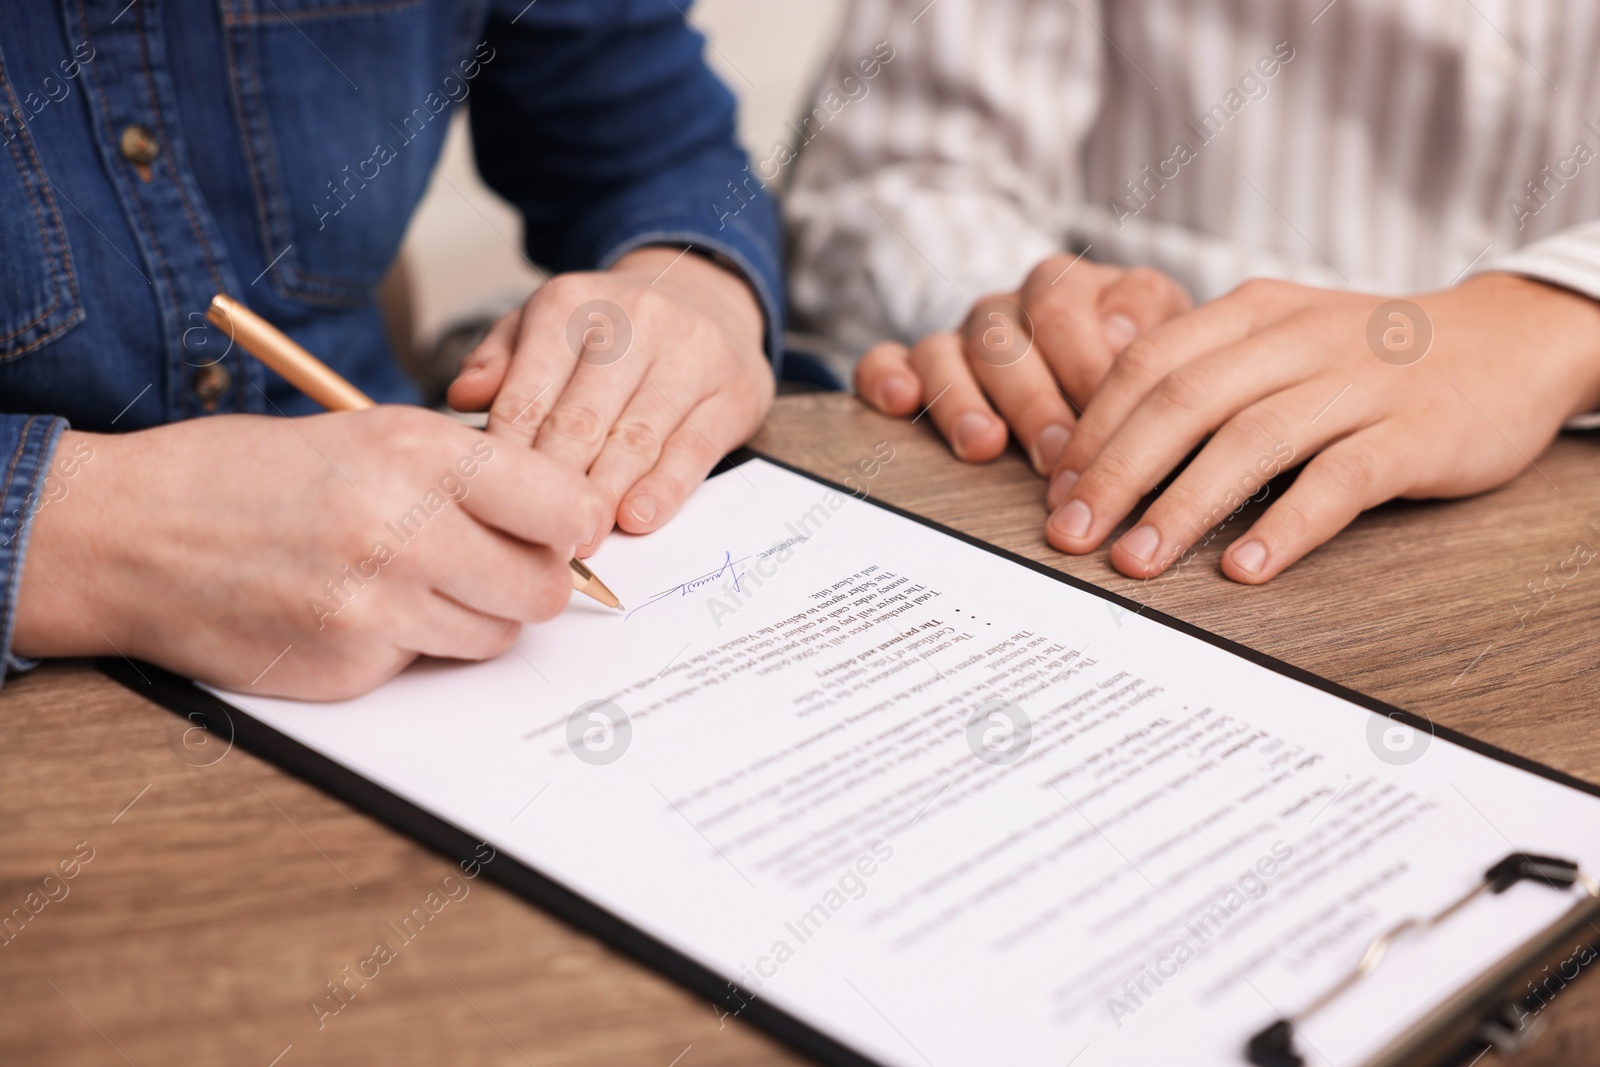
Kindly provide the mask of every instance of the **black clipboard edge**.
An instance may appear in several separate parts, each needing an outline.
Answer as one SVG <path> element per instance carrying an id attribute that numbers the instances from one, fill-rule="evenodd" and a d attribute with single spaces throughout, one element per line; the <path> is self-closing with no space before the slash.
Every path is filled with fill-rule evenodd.
<path id="1" fill-rule="evenodd" d="M 1582 946 L 1593 950 L 1600 937 L 1600 898 L 1584 898 L 1533 938 L 1417 1022 L 1362 1067 L 1448 1067 L 1474 1061 L 1489 1045 L 1479 1036 L 1485 1024 L 1503 1023 L 1509 1005 L 1527 1003 L 1527 997 L 1516 993 L 1549 968 L 1570 959 Z M 1562 978 L 1562 989 L 1592 969 L 1592 964 L 1581 966 L 1573 978 Z"/>
<path id="2" fill-rule="evenodd" d="M 478 839 L 196 686 L 193 682 L 156 665 L 103 656 L 95 661 L 100 672 L 178 715 L 215 731 L 226 724 L 234 743 L 414 839 L 455 863 L 472 858 Z M 677 950 L 503 852 L 480 869 L 492 880 L 579 931 L 589 935 L 758 1028 L 802 1054 L 833 1067 L 883 1067 L 817 1029 L 730 982 Z M 752 459 L 760 459 L 847 496 L 854 497 L 1222 649 L 1252 663 L 1498 761 L 1599 798 L 1600 787 L 1413 714 L 1070 575 L 752 449 L 740 448 L 724 458 L 711 473 L 722 474 Z M 1482 994 L 1464 1007 L 1469 1011 L 1486 997 L 1498 1006 L 1507 998 Z M 1389 1067 L 1406 1061 L 1379 1059 L 1366 1067 Z M 1449 1004 L 1479 990 L 1477 981 Z M 1479 1021 L 1474 1015 L 1466 1039 L 1469 1043 Z M 1406 1035 L 1420 1032 L 1421 1022 Z"/>
<path id="3" fill-rule="evenodd" d="M 456 864 L 473 859 L 480 839 L 349 769 L 203 689 L 190 680 L 152 664 L 102 656 L 94 661 L 101 672 L 133 691 L 271 763 L 430 848 L 444 858 Z M 831 1067 L 884 1067 L 742 988 L 735 992 L 728 981 L 677 950 L 595 904 L 532 867 L 497 849 L 494 860 L 480 865 L 480 873 L 573 928 L 598 940 L 695 994 L 709 999 L 711 1007 L 755 1026 L 795 1050 Z"/>

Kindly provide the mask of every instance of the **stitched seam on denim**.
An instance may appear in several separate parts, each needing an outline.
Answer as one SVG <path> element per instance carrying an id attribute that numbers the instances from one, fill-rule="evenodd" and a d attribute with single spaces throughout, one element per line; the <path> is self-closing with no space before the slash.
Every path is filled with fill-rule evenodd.
<path id="1" fill-rule="evenodd" d="M 16 142 L 22 140 L 41 177 L 43 173 L 32 150 L 31 141 L 25 124 L 19 127 L 19 138 L 6 140 L 18 168 L 19 181 L 28 197 L 33 213 L 49 275 L 53 299 L 50 305 L 30 322 L 0 337 L 1 343 L 35 328 L 54 314 L 61 303 L 61 285 L 56 265 L 50 258 L 52 243 L 48 237 L 41 207 L 38 201 L 38 190 L 29 183 L 24 161 L 19 154 Z M 4 68 L 0 66 L 0 84 L 14 112 L 21 111 Z M 7 354 L 13 356 L 22 354 L 27 348 Z"/>
<path id="2" fill-rule="evenodd" d="M 235 108 L 245 139 L 246 160 L 252 187 L 256 194 L 254 206 L 263 239 L 263 259 L 269 261 L 278 245 L 290 243 L 287 203 L 275 177 L 279 172 L 275 141 L 267 121 L 265 104 L 266 92 L 260 77 L 258 56 L 241 57 L 234 63 L 233 35 L 229 34 L 230 75 L 235 87 Z M 295 262 L 299 257 L 290 253 L 276 266 L 271 268 L 271 281 L 275 289 L 288 299 L 334 306 L 357 305 L 371 299 L 371 287 L 351 282 L 342 282 L 349 292 L 320 292 L 317 288 L 333 289 L 318 276 L 302 270 Z M 243 85 L 238 75 L 252 80 L 253 91 Z M 254 122 L 245 115 L 260 116 Z"/>
<path id="3" fill-rule="evenodd" d="M 9 585 L 1 591 L 4 598 L 0 603 L 0 652 L 9 655 L 15 620 L 15 610 L 20 594 L 20 562 L 31 524 L 25 519 L 11 539 L 9 563 L 5 572 L 9 577 Z M 65 421 L 52 416 L 31 416 L 24 425 L 17 452 L 12 456 L 4 481 L 0 483 L 0 494 L 9 498 L 12 480 L 20 458 L 24 454 L 35 424 L 42 418 L 48 419 L 45 438 L 40 445 L 40 464 L 34 475 L 34 482 L 41 481 L 41 472 L 46 472 Z M 0 681 L 3 681 L 5 666 L 0 663 Z M 28 497 L 32 497 L 34 489 L 29 486 Z"/>
<path id="4" fill-rule="evenodd" d="M 23 426 L 22 431 L 19 435 L 17 447 L 8 463 L 4 477 L 0 481 L 0 500 L 7 505 L 11 504 L 12 484 L 16 468 L 26 449 L 30 429 L 39 416 L 30 416 Z M 23 524 L 20 520 L 17 529 L 10 538 L 10 542 L 6 547 L 13 550 L 20 539 L 20 532 Z M 26 496 L 23 501 L 24 508 L 28 502 Z M 4 521 L 5 516 L 0 514 L 0 522 Z"/>
<path id="5" fill-rule="evenodd" d="M 249 60 L 241 54 L 248 44 L 224 28 L 224 46 L 228 61 L 228 77 L 235 118 L 241 137 L 247 172 L 253 192 L 252 207 L 258 226 L 258 235 L 261 241 L 263 258 L 270 259 L 274 245 L 271 214 L 267 207 L 268 192 L 262 186 L 261 167 L 257 165 L 256 132 L 249 116 L 260 109 L 248 107 L 242 79 L 245 75 L 244 67 Z"/>
<path id="6" fill-rule="evenodd" d="M 102 131 L 107 143 L 116 143 L 117 139 L 109 124 L 111 119 L 111 105 L 97 78 L 91 73 L 84 78 L 91 86 L 100 102 L 100 117 Z M 149 241 L 149 250 L 155 261 L 150 267 L 164 277 L 169 291 L 175 293 L 179 291 L 176 280 L 162 253 L 159 241 Z M 146 233 L 155 234 L 155 229 L 138 196 L 127 196 L 133 206 Z M 78 0 L 79 17 L 86 30 L 89 24 L 83 0 Z M 120 180 L 121 176 L 109 175 L 114 189 Z"/>
<path id="7" fill-rule="evenodd" d="M 223 14 L 225 24 L 232 26 L 291 25 L 295 22 L 303 20 L 317 21 L 335 18 L 405 10 L 421 6 L 422 0 L 391 0 L 387 3 L 368 3 L 357 6 L 310 10 L 297 10 L 292 18 L 286 13 L 269 15 L 252 11 L 235 15 Z"/>
<path id="8" fill-rule="evenodd" d="M 166 143 L 169 147 L 162 164 L 170 176 L 213 283 L 216 292 L 225 292 L 226 288 L 218 268 L 211 254 L 211 247 L 188 198 L 184 176 L 179 174 L 171 150 L 172 140 L 166 129 L 150 63 L 148 45 L 149 29 L 147 11 L 142 7 L 139 16 L 139 37 L 141 65 L 160 142 Z"/>

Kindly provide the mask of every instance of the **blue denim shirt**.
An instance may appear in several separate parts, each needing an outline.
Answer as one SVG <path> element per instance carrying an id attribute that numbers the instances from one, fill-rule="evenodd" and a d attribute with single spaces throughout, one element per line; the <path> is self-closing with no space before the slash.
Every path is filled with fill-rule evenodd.
<path id="1" fill-rule="evenodd" d="M 0 489 L 0 656 L 8 666 L 18 582 L 33 515 L 60 493 L 69 499 L 75 458 L 53 455 L 62 428 L 120 432 L 223 412 L 309 414 L 316 405 L 208 326 L 203 313 L 217 291 L 243 300 L 382 403 L 417 400 L 386 345 L 374 297 L 436 163 L 453 108 L 468 103 L 480 170 L 526 219 L 526 254 L 553 271 L 600 268 L 644 244 L 688 244 L 719 255 L 743 272 L 766 309 L 769 353 L 780 353 L 779 228 L 734 136 L 734 101 L 703 61 L 703 40 L 685 23 L 680 0 L 21 0 L 0 7 Z"/>

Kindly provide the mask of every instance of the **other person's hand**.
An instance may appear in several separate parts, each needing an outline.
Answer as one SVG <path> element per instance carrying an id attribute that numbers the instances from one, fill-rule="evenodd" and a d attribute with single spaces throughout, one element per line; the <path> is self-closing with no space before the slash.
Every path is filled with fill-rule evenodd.
<path id="1" fill-rule="evenodd" d="M 1019 292 L 987 297 L 973 305 L 960 332 L 929 335 L 911 348 L 887 341 L 867 351 L 854 376 L 858 394 L 881 413 L 905 417 L 930 404 L 928 414 L 961 460 L 986 463 L 1003 452 L 1010 427 L 1040 475 L 1050 472 L 1077 424 L 1071 404 L 1080 410 L 1088 403 L 1116 355 L 1137 338 L 1193 306 L 1185 290 L 1168 276 L 1150 268 L 1124 269 L 1062 254 L 1045 260 L 1032 271 Z"/>
<path id="2" fill-rule="evenodd" d="M 720 458 L 753 435 L 771 405 L 775 382 L 763 350 L 763 315 L 746 281 L 696 253 L 651 246 L 628 253 L 607 271 L 557 275 L 533 294 L 524 306 L 502 317 L 467 358 L 448 395 L 451 405 L 461 411 L 489 410 L 488 432 L 498 439 L 533 450 L 588 476 L 610 508 L 593 541 L 580 545 L 579 555 L 589 555 L 614 524 L 631 533 L 648 533 L 668 521 Z"/>
<path id="3" fill-rule="evenodd" d="M 1600 303 L 1552 285 L 1492 272 L 1410 302 L 1260 279 L 1156 329 L 1124 350 L 1107 373 L 1060 457 L 1047 494 L 1049 543 L 1072 554 L 1090 552 L 1208 435 L 1209 442 L 1110 551 L 1112 565 L 1132 578 L 1161 573 L 1278 471 L 1305 462 L 1296 480 L 1222 556 L 1223 572 L 1238 582 L 1265 583 L 1339 531 L 1364 510 L 1393 498 L 1461 497 L 1497 487 L 1522 471 L 1545 449 L 1566 419 L 1600 406 Z"/>
<path id="4" fill-rule="evenodd" d="M 562 610 L 572 593 L 568 559 L 603 520 L 599 494 L 568 466 L 418 408 L 384 407 L 303 418 L 219 415 L 125 435 L 65 434 L 57 453 L 77 460 L 35 516 L 21 581 L 12 647 L 22 656 L 118 654 L 149 660 L 188 676 L 239 690 L 314 699 L 342 698 L 363 692 L 398 672 L 419 654 L 477 660 L 508 650 L 522 623 L 547 620 Z"/>

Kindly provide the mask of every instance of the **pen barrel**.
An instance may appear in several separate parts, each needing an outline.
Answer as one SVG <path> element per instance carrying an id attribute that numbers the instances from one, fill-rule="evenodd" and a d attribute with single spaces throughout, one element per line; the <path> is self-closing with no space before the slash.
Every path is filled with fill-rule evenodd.
<path id="1" fill-rule="evenodd" d="M 235 300 L 219 294 L 214 297 L 207 312 L 208 320 L 227 333 L 230 338 L 323 407 L 331 411 L 360 410 L 375 406 L 373 401 L 358 389 L 264 320 Z"/>

